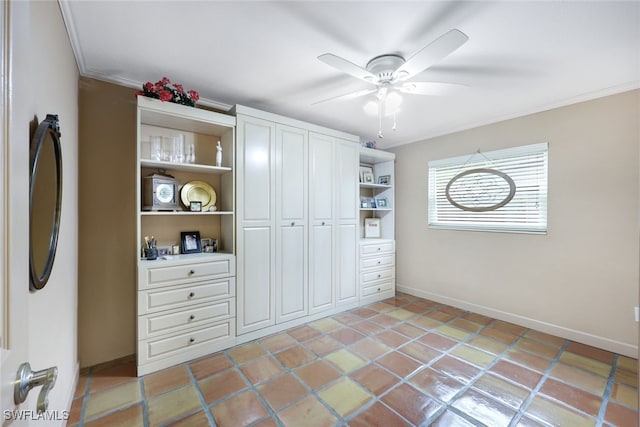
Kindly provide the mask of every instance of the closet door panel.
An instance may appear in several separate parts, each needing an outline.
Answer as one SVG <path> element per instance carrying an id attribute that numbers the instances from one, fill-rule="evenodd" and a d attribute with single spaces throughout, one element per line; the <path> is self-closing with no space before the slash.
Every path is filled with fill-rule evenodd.
<path id="1" fill-rule="evenodd" d="M 336 257 L 337 273 L 336 284 L 337 282 L 337 304 L 344 304 L 354 302 L 358 299 L 358 268 L 357 253 L 356 249 L 358 245 L 358 227 L 355 222 L 350 224 L 341 224 L 337 226 L 337 246 L 338 256 Z"/>
<path id="2" fill-rule="evenodd" d="M 238 320 L 238 329 L 240 333 L 245 333 L 271 325 L 275 323 L 272 303 L 275 299 L 272 281 L 272 229 L 268 227 L 247 227 L 242 230 L 241 239 L 238 243 L 238 248 L 243 256 L 238 258 L 237 284 L 238 288 L 237 296 L 240 305 L 237 310 Z"/>
<path id="3" fill-rule="evenodd" d="M 310 313 L 323 311 L 332 307 L 334 302 L 333 261 L 333 227 L 328 225 L 315 225 L 311 227 L 310 270 Z"/>
<path id="4" fill-rule="evenodd" d="M 272 219 L 272 157 L 271 145 L 273 140 L 274 124 L 269 122 L 256 119 L 250 119 L 242 122 L 242 133 L 243 139 L 239 157 L 241 164 L 238 169 L 241 176 L 238 184 L 242 187 L 240 221 L 268 221 Z"/>
<path id="5" fill-rule="evenodd" d="M 312 221 L 333 221 L 333 212 L 335 195 L 334 192 L 334 178 L 333 167 L 334 157 L 334 138 L 319 134 L 309 133 L 309 189 L 310 217 Z"/>
<path id="6" fill-rule="evenodd" d="M 306 267 L 307 263 L 305 259 L 307 253 L 306 249 L 305 228 L 301 226 L 282 226 L 280 230 L 279 242 L 278 261 L 277 291 L 278 295 L 277 304 L 277 323 L 303 316 L 307 314 L 307 292 Z"/>

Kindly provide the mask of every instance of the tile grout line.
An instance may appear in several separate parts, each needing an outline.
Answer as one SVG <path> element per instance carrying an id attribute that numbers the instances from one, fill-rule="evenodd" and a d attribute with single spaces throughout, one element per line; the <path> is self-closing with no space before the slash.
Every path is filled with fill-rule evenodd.
<path id="1" fill-rule="evenodd" d="M 538 396 L 539 391 L 544 383 L 549 378 L 550 374 L 553 369 L 559 362 L 561 356 L 566 350 L 569 344 L 569 340 L 565 339 L 561 347 L 549 366 L 545 371 L 535 387 L 532 389 L 530 394 L 521 405 L 517 415 L 516 416 L 509 425 L 509 427 L 514 427 L 520 420 L 524 415 L 534 398 Z"/>
<path id="2" fill-rule="evenodd" d="M 149 427 L 149 415 L 148 400 L 146 396 L 146 393 L 143 380 L 144 376 L 137 378 L 139 384 L 142 401 L 141 403 L 142 407 L 143 427 Z"/>
<path id="3" fill-rule="evenodd" d="M 606 410 L 609 403 L 610 398 L 615 380 L 615 376 L 617 369 L 619 355 L 614 353 L 614 358 L 612 366 L 608 380 L 602 397 L 601 406 L 598 413 L 597 420 L 597 427 L 602 426 L 605 421 Z"/>
<path id="4" fill-rule="evenodd" d="M 185 362 L 183 365 L 186 369 L 190 378 L 192 384 L 195 390 L 201 404 L 202 409 L 211 427 L 216 427 L 217 425 L 214 418 L 209 406 L 208 406 L 196 379 L 191 369 L 189 362 Z M 191 415 L 187 415 L 183 418 L 185 418 Z"/>

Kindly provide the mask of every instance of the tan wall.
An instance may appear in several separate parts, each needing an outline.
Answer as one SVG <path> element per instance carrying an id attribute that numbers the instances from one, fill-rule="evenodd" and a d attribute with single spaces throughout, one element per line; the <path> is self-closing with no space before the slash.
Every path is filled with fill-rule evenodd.
<path id="1" fill-rule="evenodd" d="M 633 307 L 638 304 L 639 264 L 638 228 L 639 202 L 640 91 L 636 90 L 498 123 L 396 148 L 396 204 L 397 282 L 401 290 L 632 356 L 637 357 L 638 327 L 633 316 Z M 549 142 L 548 235 L 540 235 L 435 230 L 427 228 L 427 162 L 431 160 L 534 143 Z"/>
<path id="2" fill-rule="evenodd" d="M 83 368 L 136 353 L 136 257 L 135 218 L 136 110 L 134 90 L 86 78 L 81 78 L 79 102 L 80 109 L 79 192 L 79 250 L 78 295 L 79 299 L 78 316 L 78 348 L 80 364 Z"/>

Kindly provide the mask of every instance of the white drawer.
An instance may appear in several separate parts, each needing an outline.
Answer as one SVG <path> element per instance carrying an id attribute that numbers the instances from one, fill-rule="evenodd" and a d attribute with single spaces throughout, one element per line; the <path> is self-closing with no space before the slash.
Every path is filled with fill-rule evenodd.
<path id="1" fill-rule="evenodd" d="M 371 257 L 367 258 L 361 258 L 361 269 L 375 268 L 392 266 L 395 265 L 395 254 L 390 254 L 392 255 L 387 255 Z"/>
<path id="2" fill-rule="evenodd" d="M 209 324 L 199 329 L 195 329 L 172 336 L 163 338 L 143 340 L 139 341 L 138 351 L 139 363 L 140 365 L 159 359 L 171 357 L 181 353 L 188 353 L 204 346 L 213 348 L 217 342 L 233 338 L 233 332 L 235 329 L 235 319 L 231 318 L 214 324 Z"/>
<path id="3" fill-rule="evenodd" d="M 232 297 L 235 295 L 235 277 L 209 282 L 201 282 L 179 286 L 154 290 L 138 291 L 138 314 L 140 315 L 159 311 L 188 306 L 214 300 Z"/>
<path id="4" fill-rule="evenodd" d="M 235 298 L 204 304 L 202 305 L 176 310 L 162 312 L 141 317 L 138 322 L 138 339 L 144 339 L 164 334 L 175 332 L 189 328 L 197 327 L 206 323 L 210 323 L 221 320 L 235 315 Z"/>
<path id="5" fill-rule="evenodd" d="M 394 278 L 395 276 L 395 268 L 394 267 L 390 268 L 387 268 L 379 270 L 367 272 L 362 272 L 361 276 L 363 284 L 370 282 L 377 281 Z"/>
<path id="6" fill-rule="evenodd" d="M 381 253 L 387 253 L 395 251 L 395 244 L 394 240 L 389 242 L 382 242 L 375 244 L 362 244 L 360 247 L 360 255 L 363 256 L 376 254 Z"/>
<path id="7" fill-rule="evenodd" d="M 192 282 L 231 276 L 235 276 L 234 257 L 225 257 L 219 259 L 175 265 L 167 265 L 160 264 L 156 267 L 148 267 L 140 269 L 139 286 L 140 289 L 151 288 Z"/>
<path id="8" fill-rule="evenodd" d="M 381 282 L 383 283 L 378 283 L 374 285 L 365 287 L 362 288 L 362 296 L 364 297 L 373 295 L 387 291 L 391 290 L 393 287 L 393 282 Z"/>

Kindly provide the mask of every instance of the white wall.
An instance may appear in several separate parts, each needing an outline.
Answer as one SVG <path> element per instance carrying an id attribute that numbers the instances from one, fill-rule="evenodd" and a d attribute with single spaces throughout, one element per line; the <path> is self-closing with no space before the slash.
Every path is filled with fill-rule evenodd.
<path id="1" fill-rule="evenodd" d="M 633 307 L 638 304 L 639 265 L 638 224 L 639 199 L 640 91 L 636 90 L 481 127 L 396 148 L 396 203 L 397 283 L 400 290 L 544 331 L 631 356 L 637 357 L 638 327 L 633 317 Z M 538 235 L 434 230 L 427 227 L 427 161 L 533 143 L 549 142 L 548 235 Z"/>
<path id="2" fill-rule="evenodd" d="M 23 244 L 11 246 L 12 258 L 22 259 L 23 269 L 19 277 L 25 288 L 29 287 L 28 246 L 25 238 L 29 233 L 28 224 L 29 126 L 36 116 L 40 122 L 49 113 L 59 115 L 63 161 L 63 186 L 62 215 L 57 253 L 50 280 L 44 289 L 28 295 L 27 307 L 22 307 L 22 321 L 27 322 L 28 338 L 28 360 L 34 370 L 57 366 L 60 372 L 55 386 L 49 395 L 49 409 L 61 411 L 69 408 L 74 389 L 78 366 L 77 361 L 77 209 L 78 85 L 78 71 L 58 3 L 53 1 L 31 1 L 27 2 L 12 2 L 10 22 L 13 52 L 12 94 L 9 107 L 12 124 L 16 124 L 10 139 L 12 191 L 23 196 L 11 200 L 17 204 L 11 207 L 11 234 L 22 236 Z M 35 410 L 39 388 L 30 393 L 29 399 L 21 408 Z"/>

